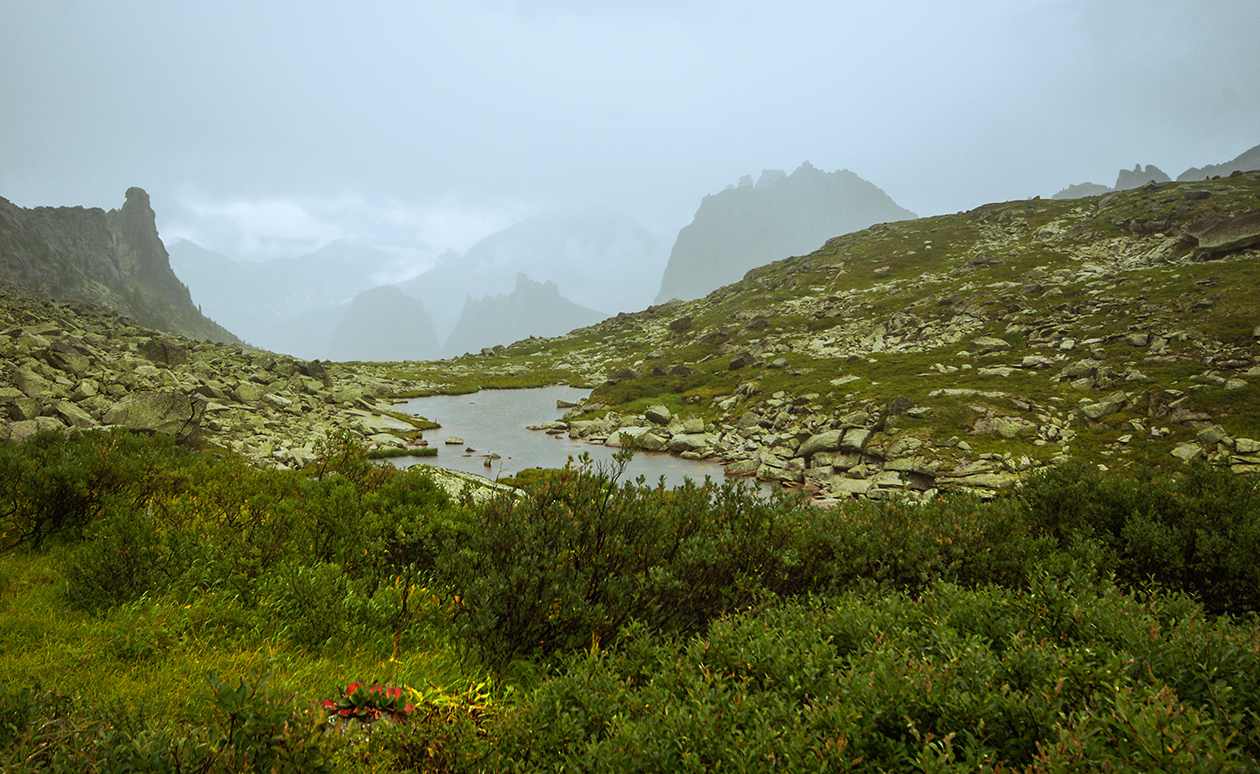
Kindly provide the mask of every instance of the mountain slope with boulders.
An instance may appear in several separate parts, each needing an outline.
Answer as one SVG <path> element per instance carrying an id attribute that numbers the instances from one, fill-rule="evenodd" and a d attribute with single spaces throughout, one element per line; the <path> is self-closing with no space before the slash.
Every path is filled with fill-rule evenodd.
<path id="1" fill-rule="evenodd" d="M 139 433 L 167 435 L 183 443 L 241 457 L 260 467 L 295 468 L 314 461 L 327 446 L 347 438 L 370 449 L 404 450 L 428 443 L 421 436 L 424 423 L 393 411 L 385 396 L 431 390 L 433 385 L 400 379 L 377 368 L 299 359 L 239 346 L 197 341 L 148 329 L 112 311 L 81 302 L 53 300 L 0 281 L 0 441 L 20 442 L 40 431 L 91 432 L 121 427 Z M 436 470 L 433 475 L 455 495 L 471 480 L 465 474 Z M 474 497 L 504 488 L 478 478 L 472 481 Z"/>
<path id="2" fill-rule="evenodd" d="M 1172 471 L 1201 458 L 1243 474 L 1260 474 L 1260 179 L 1255 173 L 1196 183 L 1164 183 L 1087 199 L 1019 201 L 986 205 L 965 213 L 880 225 L 829 240 L 821 249 L 755 269 L 743 279 L 697 300 L 669 303 L 613 318 L 556 339 L 521 341 L 496 354 L 416 367 L 409 375 L 454 390 L 526 376 L 595 385 L 591 398 L 551 429 L 605 444 L 624 444 L 724 462 L 728 473 L 777 480 L 815 491 L 821 498 L 919 496 L 953 488 L 988 493 L 1008 487 L 1032 470 L 1071 458 L 1110 470 L 1139 464 Z"/>
<path id="3" fill-rule="evenodd" d="M 124 205 L 116 211 L 75 207 L 39 207 L 25 210 L 0 197 L 0 279 L 41 295 L 94 303 L 128 316 L 145 326 L 199 340 L 240 343 L 234 335 L 204 315 L 193 302 L 188 289 L 172 271 L 168 254 L 158 235 L 149 197 L 141 188 L 128 188 Z"/>

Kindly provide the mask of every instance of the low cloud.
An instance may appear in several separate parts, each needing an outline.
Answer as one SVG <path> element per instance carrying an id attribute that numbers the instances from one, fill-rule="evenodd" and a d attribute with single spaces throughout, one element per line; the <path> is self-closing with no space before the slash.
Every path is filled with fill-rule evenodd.
<path id="1" fill-rule="evenodd" d="M 481 239 L 536 212 L 524 203 L 509 203 L 491 207 L 470 204 L 451 198 L 429 203 L 416 203 L 351 195 L 332 197 L 274 197 L 250 199 L 214 199 L 199 193 L 183 192 L 158 212 L 160 233 L 165 240 L 185 239 L 238 260 L 264 260 L 308 254 L 337 239 L 361 243 L 394 254 L 419 270 L 429 267 L 437 256 L 448 250 L 463 251 Z"/>

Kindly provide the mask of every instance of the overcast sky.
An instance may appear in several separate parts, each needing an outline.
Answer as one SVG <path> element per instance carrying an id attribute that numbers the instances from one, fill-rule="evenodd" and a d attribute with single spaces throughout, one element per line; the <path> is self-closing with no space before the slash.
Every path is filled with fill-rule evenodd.
<path id="1" fill-rule="evenodd" d="M 701 198 L 764 168 L 792 170 L 807 160 L 823 170 L 851 169 L 921 216 L 957 211 L 991 201 L 1052 194 L 1074 182 L 1114 183 L 1119 167 L 1153 163 L 1174 177 L 1188 167 L 1223 162 L 1260 142 L 1260 1 L 1253 0 L 860 0 L 745 2 L 738 0 L 626 0 L 278 2 L 0 0 L 0 194 L 19 205 L 121 206 L 125 189 L 136 184 L 150 192 L 163 238 L 185 237 L 240 258 L 298 253 L 335 238 L 354 238 L 424 257 L 469 244 L 523 217 L 556 207 L 597 206 L 622 211 L 669 238 L 692 218 Z"/>

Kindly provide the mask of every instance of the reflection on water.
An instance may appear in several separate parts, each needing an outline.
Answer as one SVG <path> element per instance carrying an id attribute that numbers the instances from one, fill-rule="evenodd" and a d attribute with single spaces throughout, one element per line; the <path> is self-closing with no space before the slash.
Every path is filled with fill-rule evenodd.
<path id="1" fill-rule="evenodd" d="M 407 400 L 396 407 L 403 411 L 440 423 L 442 429 L 424 432 L 425 439 L 439 450 L 436 458 L 394 458 L 393 463 L 402 467 L 422 463 L 463 471 L 492 478 L 506 477 L 532 467 L 558 468 L 585 451 L 598 463 L 609 465 L 616 449 L 572 439 L 563 434 L 555 436 L 525 428 L 561 418 L 565 410 L 556 408 L 557 399 L 575 403 L 590 391 L 570 387 L 556 386 L 536 389 L 502 390 L 484 390 L 473 394 L 453 396 L 443 395 Z M 724 475 L 721 466 L 712 462 L 685 460 L 665 453 L 636 452 L 622 480 L 632 480 L 642 475 L 653 486 L 664 475 L 667 487 L 680 486 L 686 477 L 700 483 L 707 476 L 720 481 Z M 443 442 L 452 436 L 464 439 L 462 444 L 448 445 Z"/>

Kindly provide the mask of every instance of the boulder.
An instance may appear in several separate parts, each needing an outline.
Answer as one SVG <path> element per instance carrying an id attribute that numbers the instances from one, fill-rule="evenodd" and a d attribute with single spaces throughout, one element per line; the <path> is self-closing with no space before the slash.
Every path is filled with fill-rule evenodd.
<path id="1" fill-rule="evenodd" d="M 1203 456 L 1203 452 L 1202 448 L 1199 444 L 1191 442 L 1178 444 L 1171 452 L 1171 455 L 1184 462 L 1189 462 Z"/>
<path id="2" fill-rule="evenodd" d="M 835 429 L 811 436 L 805 440 L 797 450 L 797 454 L 802 457 L 808 458 L 815 454 L 826 452 L 833 452 L 839 450 L 846 431 L 842 429 Z"/>
<path id="3" fill-rule="evenodd" d="M 661 404 L 655 404 L 645 409 L 644 414 L 645 419 L 650 422 L 657 425 L 668 425 L 672 417 L 670 410 L 665 406 Z"/>
<path id="4" fill-rule="evenodd" d="M 1221 218 L 1217 216 L 1208 216 L 1195 221 L 1186 228 L 1184 234 L 1186 241 L 1197 246 L 1202 253 L 1213 254 L 1229 252 L 1260 244 L 1260 209 L 1255 209 L 1231 218 Z"/>
<path id="5" fill-rule="evenodd" d="M 865 479 L 852 479 L 840 476 L 833 476 L 828 484 L 828 488 L 832 496 L 839 498 L 848 497 L 856 497 L 867 494 L 872 485 L 870 481 Z"/>
<path id="6" fill-rule="evenodd" d="M 1116 391 L 1102 399 L 1092 402 L 1087 402 L 1080 405 L 1080 412 L 1089 419 L 1094 421 L 1120 410 L 1127 399 L 1127 395 L 1121 391 Z"/>
<path id="7" fill-rule="evenodd" d="M 56 385 L 35 372 L 29 368 L 21 367 L 14 370 L 12 379 L 15 387 L 28 397 L 35 399 L 42 399 L 62 396 L 63 390 Z"/>
<path id="8" fill-rule="evenodd" d="M 140 343 L 137 348 L 137 353 L 154 363 L 161 363 L 169 365 L 180 365 L 188 362 L 188 353 L 186 348 L 180 345 L 162 338 L 151 338 Z"/>
<path id="9" fill-rule="evenodd" d="M 1011 349 L 1011 345 L 1005 340 L 989 336 L 981 336 L 972 340 L 971 344 L 976 355 L 981 355 L 993 354 L 1007 351 Z"/>
<path id="10" fill-rule="evenodd" d="M 684 332 L 690 329 L 693 325 L 693 318 L 688 315 L 673 320 L 668 324 L 670 329 L 676 333 Z"/>
<path id="11" fill-rule="evenodd" d="M 976 420 L 972 433 L 979 435 L 996 435 L 1008 440 L 1013 439 L 1022 434 L 1036 432 L 1036 423 L 1019 417 L 996 416 L 994 417 L 983 417 Z"/>
<path id="12" fill-rule="evenodd" d="M 138 432 L 151 432 L 170 436 L 183 441 L 196 439 L 207 403 L 203 398 L 172 391 L 151 391 L 134 393 L 125 397 L 108 410 L 103 421 L 108 425 L 119 425 Z"/>
<path id="13" fill-rule="evenodd" d="M 867 443 L 873 434 L 872 430 L 865 428 L 851 428 L 845 431 L 844 436 L 838 449 L 843 452 L 858 452 L 863 451 Z"/>
<path id="14" fill-rule="evenodd" d="M 681 433 L 670 438 L 666 447 L 671 451 L 678 453 L 689 451 L 699 452 L 711 446 L 714 439 L 712 435 L 705 433 Z"/>

